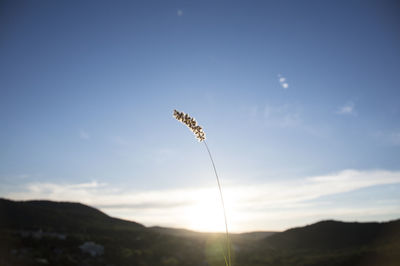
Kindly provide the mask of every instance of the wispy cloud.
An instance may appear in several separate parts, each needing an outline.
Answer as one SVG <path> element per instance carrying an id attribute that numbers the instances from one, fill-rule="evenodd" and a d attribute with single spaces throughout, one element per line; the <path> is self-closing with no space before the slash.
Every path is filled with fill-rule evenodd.
<path id="1" fill-rule="evenodd" d="M 79 137 L 84 140 L 89 140 L 91 137 L 89 133 L 85 130 L 81 129 L 79 132 Z"/>
<path id="2" fill-rule="evenodd" d="M 355 108 L 355 104 L 352 102 L 350 101 L 345 104 L 341 106 L 338 107 L 336 111 L 336 114 L 343 115 L 353 115 L 353 116 L 357 114 Z"/>
<path id="3" fill-rule="evenodd" d="M 396 146 L 400 146 L 400 131 L 396 131 L 398 132 L 391 132 L 389 136 L 389 140 L 392 145 Z"/>
<path id="4" fill-rule="evenodd" d="M 400 172 L 379 170 L 371 171 L 346 170 L 336 173 L 293 180 L 250 185 L 239 184 L 223 187 L 232 230 L 237 231 L 283 229 L 303 223 L 307 223 L 320 219 L 334 218 L 339 219 L 369 219 L 373 216 L 380 217 L 400 214 L 400 198 L 394 199 L 393 204 L 381 205 L 378 197 L 374 204 L 352 206 L 350 202 L 345 206 L 340 206 L 333 203 L 326 205 L 318 200 L 325 196 L 336 195 L 374 186 L 400 183 Z M 98 207 L 111 215 L 137 221 L 149 225 L 176 226 L 200 230 L 223 230 L 220 206 L 215 202 L 219 202 L 218 190 L 214 187 L 171 189 L 167 190 L 131 191 L 96 182 L 80 184 L 70 184 L 34 183 L 26 185 L 21 191 L 9 192 L 2 196 L 14 199 L 44 199 L 68 201 L 78 201 Z M 201 218 L 202 224 L 197 221 Z M 204 220 L 211 224 L 205 224 Z"/>
<path id="5" fill-rule="evenodd" d="M 400 146 L 400 130 L 393 130 L 391 131 L 379 131 L 373 134 L 372 135 L 381 143 L 385 145 L 394 146 Z"/>
<path id="6" fill-rule="evenodd" d="M 111 138 L 111 141 L 115 144 L 116 144 L 120 146 L 126 146 L 130 144 L 130 142 L 124 138 L 120 136 L 115 136 Z"/>
<path id="7" fill-rule="evenodd" d="M 280 74 L 278 75 L 279 81 L 279 82 L 282 88 L 286 90 L 287 89 L 289 88 L 289 84 L 287 83 L 287 79 L 283 76 Z"/>
<path id="8" fill-rule="evenodd" d="M 263 106 L 255 105 L 250 105 L 242 107 L 243 112 L 241 112 L 245 118 L 257 122 L 257 126 L 261 125 L 271 127 L 286 129 L 295 129 L 315 137 L 321 138 L 325 138 L 331 134 L 330 128 L 325 125 L 317 124 L 313 124 L 307 123 L 307 119 L 303 116 L 303 108 L 301 105 L 285 104 L 267 104 Z"/>
<path id="9" fill-rule="evenodd" d="M 241 114 L 243 114 L 247 117 L 245 118 L 251 118 L 253 119 L 258 117 L 259 113 L 259 106 L 257 104 L 244 106 L 243 105 Z"/>
<path id="10" fill-rule="evenodd" d="M 177 12 L 177 16 L 180 16 L 178 17 L 183 16 L 183 10 L 182 9 L 178 9 Z"/>
<path id="11" fill-rule="evenodd" d="M 290 105 L 286 104 L 283 105 L 275 105 L 277 106 L 270 105 L 266 105 L 264 109 L 264 117 L 269 124 L 271 125 L 275 125 L 281 127 L 294 127 L 298 126 L 303 123 L 298 108 L 296 108 Z"/>
<path id="12" fill-rule="evenodd" d="M 26 185 L 25 189 L 27 193 L 25 196 L 24 192 L 16 192 L 15 196 L 17 196 L 17 198 L 24 199 L 34 198 L 39 199 L 52 199 L 57 200 L 58 197 L 60 199 L 58 200 L 75 201 L 78 199 L 86 202 L 95 194 L 107 185 L 103 183 L 98 183 L 97 181 L 93 181 L 88 183 L 70 184 L 41 183 L 31 183 Z"/>

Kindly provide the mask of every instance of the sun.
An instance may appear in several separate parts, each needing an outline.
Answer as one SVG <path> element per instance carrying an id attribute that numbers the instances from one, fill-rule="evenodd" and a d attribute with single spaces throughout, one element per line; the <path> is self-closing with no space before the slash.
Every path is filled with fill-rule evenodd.
<path id="1" fill-rule="evenodd" d="M 216 190 L 204 190 L 194 195 L 192 203 L 185 209 L 184 216 L 186 223 L 187 228 L 197 231 L 206 232 L 223 232 L 225 231 L 223 211 L 219 196 Z"/>

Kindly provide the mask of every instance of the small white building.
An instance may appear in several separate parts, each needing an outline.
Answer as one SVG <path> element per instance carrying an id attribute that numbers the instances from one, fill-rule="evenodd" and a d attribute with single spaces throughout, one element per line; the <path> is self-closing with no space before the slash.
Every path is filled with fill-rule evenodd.
<path id="1" fill-rule="evenodd" d="M 83 253 L 89 253 L 91 256 L 96 257 L 94 256 L 99 256 L 103 255 L 104 251 L 104 247 L 102 245 L 94 243 L 94 242 L 89 241 L 87 242 L 86 242 L 80 246 L 79 247 Z"/>

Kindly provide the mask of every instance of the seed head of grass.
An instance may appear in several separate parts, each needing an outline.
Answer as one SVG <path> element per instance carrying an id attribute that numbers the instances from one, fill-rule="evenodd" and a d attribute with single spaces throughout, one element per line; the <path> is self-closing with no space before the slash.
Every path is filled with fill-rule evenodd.
<path id="1" fill-rule="evenodd" d="M 176 110 L 174 110 L 173 116 L 179 121 L 186 125 L 194 134 L 195 136 L 198 140 L 200 142 L 204 141 L 206 139 L 205 134 L 205 133 L 202 128 L 202 127 L 197 124 L 196 120 L 183 112 L 180 112 Z"/>
<path id="2" fill-rule="evenodd" d="M 222 207 L 224 216 L 226 236 L 227 250 L 227 256 L 224 255 L 225 263 L 226 266 L 232 266 L 231 257 L 231 247 L 229 234 L 228 227 L 227 218 L 224 201 L 221 186 L 215 164 L 210 151 L 207 144 L 205 140 L 206 139 L 205 134 L 201 126 L 197 125 L 196 120 L 183 112 L 180 112 L 174 109 L 173 115 L 176 119 L 186 125 L 195 135 L 199 142 L 203 142 L 206 148 L 210 158 L 214 171 L 216 178 L 221 199 Z"/>

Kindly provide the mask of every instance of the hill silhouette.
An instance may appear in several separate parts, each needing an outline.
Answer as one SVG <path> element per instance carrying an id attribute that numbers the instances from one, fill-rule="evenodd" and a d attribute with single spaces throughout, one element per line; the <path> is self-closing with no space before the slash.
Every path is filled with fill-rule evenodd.
<path id="1" fill-rule="evenodd" d="M 145 227 L 139 223 L 113 218 L 94 208 L 78 203 L 43 201 L 13 201 L 0 198 L 0 265 L 143 265 L 190 265 L 199 266 L 224 265 L 222 250 L 224 246 L 224 234 L 212 233 L 200 233 L 183 229 L 156 227 Z M 400 220 L 381 223 L 350 223 L 330 220 L 292 229 L 281 232 L 253 232 L 241 234 L 232 234 L 234 264 L 242 266 L 259 266 L 264 265 L 279 266 L 312 265 L 351 266 L 397 266 L 400 259 Z"/>
<path id="2" fill-rule="evenodd" d="M 323 221 L 303 227 L 290 229 L 286 231 L 272 236 L 265 239 L 264 243 L 276 248 L 295 249 L 337 249 L 358 246 L 387 243 L 393 243 L 400 240 L 400 220 L 382 223 L 372 222 L 367 223 L 351 222 L 343 222 L 331 220 Z"/>
<path id="3" fill-rule="evenodd" d="M 134 222 L 130 222 L 110 217 L 97 209 L 79 203 L 65 202 L 58 202 L 41 200 L 29 201 L 12 201 L 4 199 L 0 199 L 0 227 L 19 229 L 40 228 L 44 230 L 73 231 L 77 232 L 110 229 L 116 227 L 124 227 L 132 229 L 137 228 L 143 228 L 144 226 Z"/>
<path id="4" fill-rule="evenodd" d="M 400 220 L 380 223 L 374 222 L 365 223 L 353 222 L 344 222 L 329 220 L 305 226 L 291 229 L 278 233 L 272 235 L 259 241 L 257 247 L 247 253 L 243 254 L 240 258 L 241 265 L 293 265 L 360 266 L 377 266 L 381 265 L 390 266 L 394 266 L 399 265 L 400 259 Z"/>

